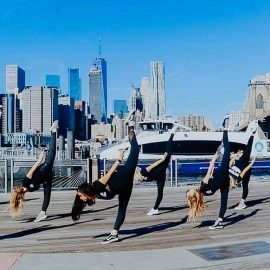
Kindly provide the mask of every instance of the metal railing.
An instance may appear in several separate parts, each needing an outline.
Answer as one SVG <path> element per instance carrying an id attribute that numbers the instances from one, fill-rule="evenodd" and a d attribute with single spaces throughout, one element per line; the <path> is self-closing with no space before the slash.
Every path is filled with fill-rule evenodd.
<path id="1" fill-rule="evenodd" d="M 53 177 L 53 189 L 72 189 L 76 188 L 80 184 L 84 182 L 88 182 L 91 178 L 92 173 L 89 159 L 74 159 L 72 160 L 56 160 L 54 164 Z M 22 181 L 27 173 L 36 161 L 34 160 L 26 160 L 6 159 L 4 160 L 0 160 L 0 193 L 7 193 L 11 192 L 12 188 L 17 185 L 21 185 Z"/>
<path id="2" fill-rule="evenodd" d="M 30 150 L 28 150 L 24 148 L 14 147 L 15 148 L 7 147 L 1 147 L 0 150 L 0 159 L 11 159 L 9 158 L 17 159 L 15 158 L 24 159 L 28 159 L 34 160 L 32 159 L 37 159 L 39 155 L 41 150 L 37 148 L 33 148 Z M 69 159 L 67 150 L 63 150 L 61 151 L 57 151 L 56 158 L 56 159 L 61 160 L 65 160 Z M 83 151 L 81 150 L 76 150 L 74 154 L 74 158 L 77 159 L 83 159 Z"/>

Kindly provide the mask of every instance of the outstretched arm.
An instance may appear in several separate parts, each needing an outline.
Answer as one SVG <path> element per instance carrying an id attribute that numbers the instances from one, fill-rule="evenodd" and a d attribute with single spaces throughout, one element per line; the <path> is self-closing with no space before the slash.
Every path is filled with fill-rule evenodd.
<path id="1" fill-rule="evenodd" d="M 146 167 L 146 171 L 149 172 L 156 167 L 162 163 L 163 163 L 166 158 L 168 154 L 169 153 L 165 152 L 163 157 L 161 157 L 163 158 L 159 160 L 150 165 L 151 166 Z"/>
<path id="2" fill-rule="evenodd" d="M 207 184 L 209 180 L 213 173 L 215 162 L 217 159 L 218 158 L 218 154 L 216 152 L 215 154 L 212 158 L 210 162 L 206 176 L 204 177 L 202 181 Z"/>
<path id="3" fill-rule="evenodd" d="M 243 179 L 246 173 L 250 170 L 256 159 L 256 157 L 253 157 L 253 158 L 249 165 L 245 167 L 245 169 L 241 172 L 240 177 Z"/>
<path id="4" fill-rule="evenodd" d="M 120 152 L 120 155 L 118 160 L 116 161 L 115 162 L 106 174 L 99 179 L 97 180 L 100 182 L 104 185 L 106 186 L 111 176 L 115 171 L 116 170 L 123 159 L 125 151 L 124 150 Z"/>
<path id="5" fill-rule="evenodd" d="M 29 171 L 26 176 L 27 178 L 32 179 L 33 174 L 37 168 L 38 168 L 42 161 L 44 153 L 44 151 L 41 151 L 41 152 L 38 159 Z"/>

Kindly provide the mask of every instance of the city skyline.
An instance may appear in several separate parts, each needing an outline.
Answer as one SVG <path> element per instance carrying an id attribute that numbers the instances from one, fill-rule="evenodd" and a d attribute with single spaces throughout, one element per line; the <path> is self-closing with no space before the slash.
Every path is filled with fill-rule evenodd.
<path id="1" fill-rule="evenodd" d="M 68 66 L 76 66 L 81 70 L 83 99 L 88 100 L 87 73 L 98 53 L 98 38 L 102 36 L 102 55 L 108 63 L 108 113 L 112 111 L 113 99 L 128 99 L 132 84 L 139 87 L 141 79 L 149 74 L 149 62 L 162 59 L 166 66 L 166 86 L 167 114 L 175 116 L 191 113 L 198 115 L 203 115 L 212 120 L 216 127 L 225 113 L 242 109 L 247 92 L 249 80 L 259 74 L 264 74 L 270 71 L 268 64 L 269 57 L 267 25 L 269 24 L 268 13 L 270 3 L 262 0 L 259 4 L 252 1 L 201 1 L 122 1 L 118 0 L 93 2 L 82 0 L 68 4 L 61 0 L 36 3 L 30 0 L 17 0 L 12 2 L 1 1 L 0 31 L 2 56 L 0 60 L 0 91 L 5 92 L 5 66 L 9 64 L 17 64 L 26 71 L 26 83 L 35 86 L 43 85 L 45 74 L 58 74 L 61 78 L 61 86 L 66 94 L 68 90 L 66 72 Z M 138 13 L 145 20 L 138 20 Z M 88 12 L 90 7 L 92 11 L 90 17 Z M 102 9 L 102 19 L 98 18 Z"/>

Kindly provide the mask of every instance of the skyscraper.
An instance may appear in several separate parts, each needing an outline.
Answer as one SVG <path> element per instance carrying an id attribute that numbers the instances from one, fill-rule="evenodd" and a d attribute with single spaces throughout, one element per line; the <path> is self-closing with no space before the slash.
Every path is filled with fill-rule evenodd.
<path id="1" fill-rule="evenodd" d="M 151 90 L 149 78 L 145 77 L 141 79 L 141 90 L 143 106 L 143 116 L 145 120 L 153 119 L 156 117 L 154 117 L 152 108 L 153 106 L 153 98 L 151 95 Z"/>
<path id="2" fill-rule="evenodd" d="M 89 79 L 89 96 L 90 112 L 94 117 L 94 118 L 98 123 L 101 122 L 106 122 L 107 118 L 107 65 L 106 60 L 100 57 L 95 59 L 93 66 L 90 70 L 89 75 L 88 73 Z"/>
<path id="3" fill-rule="evenodd" d="M 56 88 L 38 87 L 28 87 L 23 91 L 22 104 L 23 126 L 23 132 L 27 132 L 35 130 L 42 132 L 49 132 L 51 126 L 53 122 L 58 119 L 58 91 Z"/>
<path id="4" fill-rule="evenodd" d="M 79 76 L 79 68 L 73 68 L 75 69 L 69 68 L 68 69 L 68 82 L 69 96 L 75 99 L 76 100 L 81 100 L 81 80 Z"/>
<path id="5" fill-rule="evenodd" d="M 58 75 L 46 75 L 46 86 L 49 87 L 54 87 L 60 89 L 60 76 Z"/>
<path id="6" fill-rule="evenodd" d="M 20 92 L 24 89 L 25 85 L 25 71 L 17 65 L 7 65 L 6 68 L 6 92 L 15 94 Z"/>
<path id="7" fill-rule="evenodd" d="M 59 123 L 59 134 L 63 135 L 65 138 L 67 135 L 67 130 L 72 131 L 74 131 L 75 127 L 75 112 L 74 107 L 75 101 L 74 103 L 74 98 L 70 97 L 67 95 L 61 95 L 63 96 L 58 96 L 58 103 Z"/>
<path id="8" fill-rule="evenodd" d="M 152 61 L 151 64 L 151 79 L 150 79 L 152 94 L 151 96 L 153 101 L 153 105 L 152 107 L 154 118 L 164 118 L 166 115 L 166 109 L 165 88 L 165 73 L 164 62 L 160 61 Z"/>
<path id="9" fill-rule="evenodd" d="M 119 115 L 120 118 L 123 118 L 126 113 L 128 112 L 128 108 L 126 100 L 114 100 L 114 113 L 118 115 Z"/>

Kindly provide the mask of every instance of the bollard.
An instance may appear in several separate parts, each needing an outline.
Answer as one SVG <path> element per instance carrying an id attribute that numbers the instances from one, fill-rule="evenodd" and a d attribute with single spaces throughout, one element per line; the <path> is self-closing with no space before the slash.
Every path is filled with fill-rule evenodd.
<path id="1" fill-rule="evenodd" d="M 63 135 L 59 135 L 59 147 L 58 156 L 58 160 L 62 160 L 63 159 L 62 154 L 65 149 L 65 139 Z"/>
<path id="2" fill-rule="evenodd" d="M 96 159 L 89 159 L 93 162 L 90 163 L 92 163 L 91 170 L 92 177 L 90 179 L 90 176 L 87 180 L 89 184 L 89 181 L 91 184 L 93 179 L 96 180 L 99 178 L 99 172 L 98 163 L 98 159 L 94 158 Z"/>
<path id="3" fill-rule="evenodd" d="M 67 131 L 67 159 L 74 159 L 75 148 L 75 144 L 74 135 L 73 131 Z"/>

